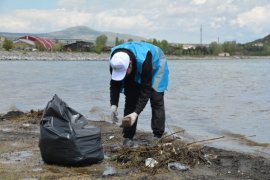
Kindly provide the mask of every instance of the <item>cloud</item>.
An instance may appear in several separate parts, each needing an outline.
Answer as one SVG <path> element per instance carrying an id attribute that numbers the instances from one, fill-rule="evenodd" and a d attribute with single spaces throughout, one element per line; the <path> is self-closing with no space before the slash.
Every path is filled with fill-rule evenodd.
<path id="1" fill-rule="evenodd" d="M 99 14 L 97 14 L 95 18 L 96 18 L 96 22 L 97 22 L 99 26 L 107 27 L 109 29 L 120 29 L 120 28 L 124 30 L 135 29 L 146 29 L 150 30 L 152 25 L 152 23 L 144 16 L 140 14 L 132 15 L 126 15 L 124 16 L 116 14 L 113 15 L 109 13 L 105 12 Z"/>
<path id="2" fill-rule="evenodd" d="M 214 37 L 222 37 L 230 40 L 229 34 L 233 34 L 233 40 L 241 41 L 256 36 L 264 35 L 270 32 L 270 28 L 267 17 L 270 17 L 270 7 L 269 0 L 225 0 L 221 1 L 211 0 L 183 0 L 179 1 L 175 0 L 158 0 L 154 1 L 134 0 L 131 7 L 131 1 L 127 0 L 102 1 L 98 0 L 57 0 L 53 3 L 46 10 L 43 6 L 31 4 L 32 10 L 27 7 L 19 8 L 19 3 L 6 11 L 0 11 L 0 30 L 10 32 L 50 32 L 78 25 L 84 25 L 100 31 L 109 31 L 137 35 L 142 36 L 147 38 L 152 37 L 159 39 L 165 39 L 169 41 L 179 41 L 192 42 L 194 38 L 194 34 L 198 34 L 201 24 L 203 25 L 204 34 L 203 38 L 205 42 L 211 42 Z M 197 35 L 195 40 L 197 43 Z"/>
<path id="3" fill-rule="evenodd" d="M 0 25 L 2 33 L 3 32 L 20 32 L 29 30 L 30 24 L 32 24 L 27 21 L 21 21 L 21 19 L 16 17 L 8 16 L 5 17 L 0 17 L 0 19 L 1 25 Z"/>
<path id="4" fill-rule="evenodd" d="M 192 7 L 192 8 L 189 6 L 188 5 L 184 6 L 180 4 L 176 3 L 172 3 L 172 4 L 167 5 L 165 11 L 166 9 L 166 13 L 172 16 L 183 16 L 188 15 L 192 13 L 195 14 L 201 11 L 196 7 Z"/>
<path id="5" fill-rule="evenodd" d="M 268 27 L 270 14 L 269 8 L 270 10 L 270 5 L 266 5 L 268 6 L 261 6 L 252 8 L 250 11 L 245 12 L 238 15 L 236 19 L 231 21 L 231 24 L 239 26 L 241 28 L 247 28 L 255 32 L 262 32 L 264 28 Z"/>
<path id="6" fill-rule="evenodd" d="M 82 7 L 86 4 L 86 0 L 57 0 L 57 6 L 60 8 L 74 9 L 75 7 L 78 8 Z"/>
<path id="7" fill-rule="evenodd" d="M 227 19 L 225 18 L 227 17 L 218 17 L 216 18 L 215 18 L 210 22 L 210 26 L 213 28 L 217 29 L 218 28 L 222 28 L 220 27 L 224 26 L 224 24 L 225 24 Z"/>
<path id="8" fill-rule="evenodd" d="M 201 5 L 206 3 L 208 1 L 206 0 L 192 0 L 192 2 L 190 3 L 197 5 Z"/>
<path id="9" fill-rule="evenodd" d="M 9 24 L 5 27 L 11 32 L 46 32 L 58 29 L 62 29 L 63 27 L 67 27 L 80 25 L 87 24 L 88 22 L 92 17 L 92 15 L 87 13 L 81 12 L 76 11 L 72 12 L 64 10 L 38 10 L 32 9 L 34 10 L 18 10 L 14 12 L 14 13 L 7 16 L 1 16 L 0 19 L 1 22 L 4 22 L 4 24 Z M 7 22 L 12 22 L 11 24 Z"/>
<path id="10" fill-rule="evenodd" d="M 89 12 L 74 10 L 72 11 L 64 9 L 50 10 L 39 10 L 33 9 L 31 10 L 18 10 L 11 14 L 7 16 L 0 16 L 1 26 L 1 31 L 18 32 L 51 32 L 57 30 L 61 30 L 68 27 L 82 25 L 88 26 L 95 29 L 102 31 L 113 31 L 129 33 L 131 29 L 135 35 L 139 32 L 144 33 L 147 28 L 147 32 L 155 29 L 151 27 L 156 27 L 144 16 L 139 14 L 131 15 L 124 9 L 116 11 L 93 12 Z"/>
<path id="11" fill-rule="evenodd" d="M 219 14 L 222 13 L 227 13 L 225 14 L 230 15 L 231 12 L 232 14 L 233 15 L 239 11 L 241 7 L 242 6 L 238 6 L 240 5 L 233 2 L 235 1 L 231 0 L 226 0 L 228 1 L 222 1 L 222 3 L 217 4 L 216 9 L 215 7 L 215 12 L 218 12 Z"/>
<path id="12" fill-rule="evenodd" d="M 201 24 L 199 19 L 197 18 L 195 18 L 191 21 L 186 21 L 186 19 L 180 19 L 176 22 L 175 22 L 177 26 L 178 27 L 180 27 L 178 28 L 182 30 L 180 31 L 187 32 L 194 32 L 198 31 L 198 33 L 201 25 Z"/>

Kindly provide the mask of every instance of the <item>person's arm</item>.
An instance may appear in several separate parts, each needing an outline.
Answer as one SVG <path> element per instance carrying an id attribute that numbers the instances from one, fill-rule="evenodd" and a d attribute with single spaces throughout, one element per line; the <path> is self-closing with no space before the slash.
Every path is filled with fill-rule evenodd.
<path id="1" fill-rule="evenodd" d="M 122 81 L 116 81 L 111 79 L 110 84 L 110 102 L 111 106 L 114 105 L 118 107 L 120 93 L 122 85 Z"/>
<path id="2" fill-rule="evenodd" d="M 153 71 L 152 64 L 152 55 L 149 51 L 147 54 L 147 56 L 142 66 L 141 83 L 142 88 L 140 94 L 138 101 L 136 105 L 135 111 L 138 115 L 142 112 L 146 105 L 150 97 L 152 89 L 152 69 Z"/>

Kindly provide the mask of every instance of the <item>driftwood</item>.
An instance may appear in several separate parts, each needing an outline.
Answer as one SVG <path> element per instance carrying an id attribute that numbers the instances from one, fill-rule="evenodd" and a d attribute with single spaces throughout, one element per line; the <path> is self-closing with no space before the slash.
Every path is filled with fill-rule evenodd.
<path id="1" fill-rule="evenodd" d="M 216 140 L 221 139 L 226 137 L 222 136 L 220 137 L 214 138 L 202 140 L 196 141 L 189 143 L 186 144 L 186 146 L 188 146 L 199 143 L 204 142 Z"/>
<path id="2" fill-rule="evenodd" d="M 209 162 L 206 158 L 202 150 L 202 146 L 197 144 L 200 143 L 220 139 L 225 137 L 212 138 L 204 140 L 196 141 L 190 143 L 186 143 L 179 140 L 175 140 L 174 138 L 171 138 L 171 136 L 177 133 L 183 132 L 181 131 L 176 132 L 163 137 L 159 141 L 150 143 L 146 145 L 141 145 L 137 147 L 133 147 L 129 148 L 129 147 L 120 146 L 120 148 L 112 149 L 108 150 L 111 155 L 114 156 L 113 161 L 118 162 L 120 166 L 127 168 L 135 168 L 144 172 L 148 172 L 150 174 L 156 174 L 157 170 L 162 171 L 168 171 L 168 163 L 174 162 L 178 162 L 189 168 L 191 168 L 199 164 L 206 164 Z M 145 165 L 145 161 L 147 158 L 151 158 L 158 162 L 154 167 L 148 167 Z"/>

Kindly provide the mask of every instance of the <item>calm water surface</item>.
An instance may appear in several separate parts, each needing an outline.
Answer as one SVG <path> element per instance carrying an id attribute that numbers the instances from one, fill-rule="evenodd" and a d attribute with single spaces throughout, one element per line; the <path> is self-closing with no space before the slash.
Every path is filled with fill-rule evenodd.
<path id="1" fill-rule="evenodd" d="M 259 153 L 270 157 L 270 125 L 269 121 L 270 113 L 270 60 L 220 60 L 216 61 L 210 60 L 188 60 L 174 61 L 169 61 L 170 77 L 169 88 L 165 95 L 165 100 L 167 124 L 167 132 L 176 131 L 182 128 L 186 130 L 181 136 L 187 137 L 191 137 L 197 140 L 206 139 L 225 136 L 225 138 L 209 144 L 215 146 L 229 149 Z M 110 78 L 109 69 L 109 63 L 105 61 L 100 62 L 96 61 L 81 61 L 77 62 L 57 61 L 0 61 L 0 113 L 4 113 L 15 107 L 23 111 L 28 111 L 31 109 L 43 109 L 54 94 L 58 94 L 68 105 L 92 120 L 108 120 L 110 112 L 109 99 L 109 82 Z M 146 130 L 150 130 L 150 117 L 151 112 L 149 104 L 140 116 L 139 123 L 140 128 Z M 124 97 L 122 96 L 120 100 L 120 105 L 119 109 L 120 117 L 123 113 Z"/>

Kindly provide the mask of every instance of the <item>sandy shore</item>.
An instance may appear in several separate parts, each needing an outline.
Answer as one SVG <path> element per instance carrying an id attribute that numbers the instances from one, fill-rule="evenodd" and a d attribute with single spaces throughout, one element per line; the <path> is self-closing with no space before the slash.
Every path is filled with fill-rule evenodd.
<path id="1" fill-rule="evenodd" d="M 122 140 L 121 129 L 119 126 L 103 121 L 94 122 L 89 120 L 89 124 L 94 125 L 101 129 L 103 146 L 105 158 L 102 162 L 96 164 L 80 167 L 68 167 L 45 164 L 42 160 L 38 146 L 39 138 L 39 122 L 43 111 L 35 111 L 25 112 L 13 111 L 6 114 L 0 115 L 0 179 L 82 179 L 100 179 L 104 178 L 115 179 L 206 179 L 264 179 L 269 179 L 270 175 L 270 159 L 252 155 L 208 147 L 203 144 L 194 142 L 191 144 L 178 139 L 173 139 L 169 136 L 170 143 L 163 141 L 152 147 L 151 142 L 152 133 L 138 132 L 135 137 L 135 141 L 139 146 L 132 149 L 124 149 L 121 144 Z M 168 159 L 168 162 L 160 162 L 160 166 L 156 166 L 155 168 L 145 167 L 145 158 L 151 156 L 158 160 L 168 152 L 179 153 L 172 159 Z M 183 162 L 179 162 L 185 165 L 190 170 L 183 171 L 168 169 L 167 163 L 176 160 L 181 161 L 181 155 Z M 163 152 L 158 156 L 150 152 L 161 153 L 156 148 L 162 148 Z M 114 170 L 108 175 L 103 174 L 109 170 Z M 141 142 L 147 142 L 144 146 Z M 147 149 L 147 153 L 141 152 Z M 181 152 L 177 152 L 180 148 Z"/>
<path id="2" fill-rule="evenodd" d="M 52 60 L 61 61 L 79 61 L 100 60 L 108 60 L 109 58 L 109 53 L 103 53 L 99 54 L 86 52 L 46 52 L 16 51 L 6 51 L 0 50 L 0 60 L 16 60 L 37 61 L 48 61 Z M 270 56 L 232 56 L 228 57 L 208 56 L 167 56 L 168 59 L 173 60 L 227 60 L 248 59 L 269 59 L 270 61 Z"/>

